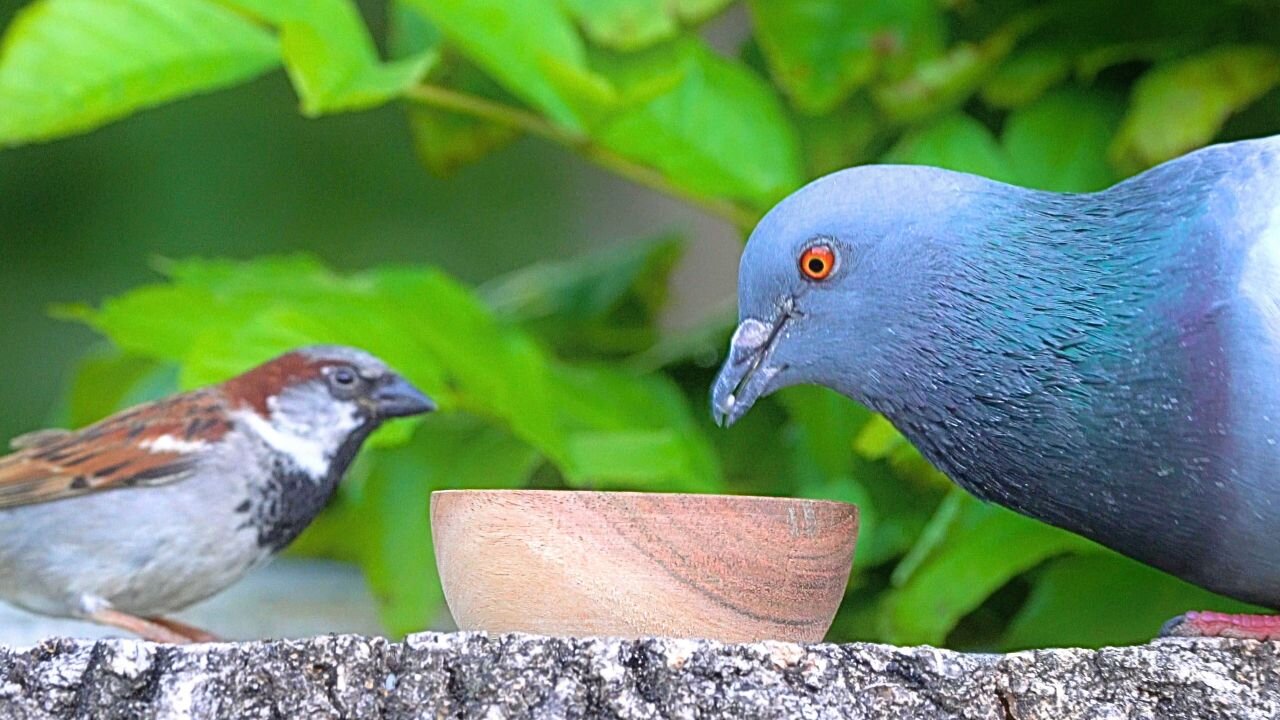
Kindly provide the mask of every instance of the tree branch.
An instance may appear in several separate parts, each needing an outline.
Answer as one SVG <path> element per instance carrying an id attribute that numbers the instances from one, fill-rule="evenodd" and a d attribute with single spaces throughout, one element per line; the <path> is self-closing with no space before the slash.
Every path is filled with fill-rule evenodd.
<path id="1" fill-rule="evenodd" d="M 635 183 L 692 204 L 731 223 L 740 230 L 747 231 L 759 220 L 755 212 L 726 200 L 703 197 L 676 186 L 658 171 L 630 160 L 593 142 L 585 135 L 564 129 L 529 111 L 435 85 L 421 84 L 410 88 L 405 93 L 406 99 L 419 104 L 464 114 L 520 130 L 554 142 L 577 152 L 596 164 Z"/>

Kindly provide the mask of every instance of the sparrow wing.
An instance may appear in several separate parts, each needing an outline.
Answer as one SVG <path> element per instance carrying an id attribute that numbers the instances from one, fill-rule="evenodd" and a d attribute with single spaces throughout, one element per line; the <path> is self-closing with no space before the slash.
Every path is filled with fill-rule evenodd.
<path id="1" fill-rule="evenodd" d="M 76 431 L 42 431 L 18 438 L 15 446 L 23 449 L 0 459 L 0 508 L 49 501 L 113 488 L 162 484 L 183 479 L 192 471 L 201 451 L 224 436 L 230 428 L 224 402 L 216 389 L 205 389 L 138 406 Z"/>
<path id="2" fill-rule="evenodd" d="M 72 432 L 64 429 L 43 429 L 16 436 L 10 440 L 10 449 L 15 450 L 20 450 L 37 447 L 44 444 L 66 438 Z"/>

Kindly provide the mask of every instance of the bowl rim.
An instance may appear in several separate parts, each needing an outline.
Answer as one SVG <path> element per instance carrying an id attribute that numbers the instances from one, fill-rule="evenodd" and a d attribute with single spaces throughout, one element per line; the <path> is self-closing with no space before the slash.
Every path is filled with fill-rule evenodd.
<path id="1" fill-rule="evenodd" d="M 599 490 L 496 488 L 492 489 L 474 488 L 458 488 L 432 491 L 431 496 L 432 501 L 438 496 L 459 496 L 502 495 L 545 496 L 578 494 L 582 495 L 619 497 L 638 496 L 673 499 L 678 498 L 693 498 L 712 499 L 738 503 L 761 504 L 803 505 L 826 505 L 841 509 L 852 509 L 856 516 L 860 516 L 860 508 L 857 504 L 837 500 L 758 495 L 711 493 L 624 491 Z"/>

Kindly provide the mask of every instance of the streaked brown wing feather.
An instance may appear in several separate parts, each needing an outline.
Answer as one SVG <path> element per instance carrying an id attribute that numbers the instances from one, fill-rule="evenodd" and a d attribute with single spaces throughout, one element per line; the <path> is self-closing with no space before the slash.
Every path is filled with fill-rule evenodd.
<path id="1" fill-rule="evenodd" d="M 161 484 L 183 479 L 193 468 L 198 454 L 193 451 L 197 444 L 216 442 L 230 429 L 222 399 L 217 389 L 204 389 L 132 408 L 93 425 L 60 437 L 50 437 L 0 459 L 0 508 L 55 500 L 113 488 Z"/>
<path id="2" fill-rule="evenodd" d="M 10 448 L 14 451 L 38 447 L 38 446 L 67 438 L 72 432 L 64 429 L 42 429 L 14 437 L 10 441 Z"/>

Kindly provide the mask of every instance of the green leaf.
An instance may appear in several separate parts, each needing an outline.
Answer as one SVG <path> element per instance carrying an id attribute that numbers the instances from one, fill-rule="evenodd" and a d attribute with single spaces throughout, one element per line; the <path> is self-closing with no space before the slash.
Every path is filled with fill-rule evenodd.
<path id="1" fill-rule="evenodd" d="M 800 135 L 809 176 L 820 176 L 840 169 L 872 160 L 874 150 L 881 139 L 882 129 L 877 114 L 868 99 L 860 95 L 827 114 L 817 116 L 801 115 L 795 119 Z"/>
<path id="2" fill-rule="evenodd" d="M 562 0 L 562 5 L 581 25 L 588 39 L 602 46 L 624 51 L 638 50 L 673 36 L 679 31 L 678 19 L 667 13 L 664 0 Z"/>
<path id="3" fill-rule="evenodd" d="M 472 61 L 486 70 L 511 92 L 545 113 L 557 123 L 572 129 L 582 129 L 576 112 L 548 76 L 550 67 L 563 66 L 588 74 L 585 48 L 570 19 L 563 13 L 556 0 L 522 0 L 518 2 L 503 0 L 405 0 L 406 4 L 419 10 L 444 32 L 447 38 L 464 51 Z"/>
<path id="4" fill-rule="evenodd" d="M 91 353 L 77 363 L 71 386 L 67 394 L 64 426 L 68 428 L 84 427 L 125 408 L 162 397 L 177 390 L 177 371 L 171 366 L 158 363 L 152 360 L 127 355 L 111 350 Z"/>
<path id="5" fill-rule="evenodd" d="M 891 450 L 886 459 L 897 475 L 924 486 L 939 490 L 949 491 L 954 489 L 954 483 L 945 475 L 932 466 L 921 454 L 917 448 L 906 441 Z"/>
<path id="6" fill-rule="evenodd" d="M 473 488 L 496 489 L 521 487 L 539 463 L 539 453 L 511 436 L 472 418 L 455 415 L 446 419 L 437 418 L 422 427 L 412 445 L 376 454 L 362 497 L 350 517 L 361 524 L 351 529 L 361 541 L 361 564 L 371 589 L 379 601 L 381 618 L 390 632 L 397 636 L 430 628 L 442 606 L 443 595 L 436 569 L 429 520 L 429 501 L 431 492 L 442 489 Z"/>
<path id="7" fill-rule="evenodd" d="M 910 75 L 896 82 L 876 87 L 872 95 L 880 109 L 890 119 L 900 122 L 913 122 L 959 107 L 984 83 L 994 70 L 1011 52 L 1019 40 L 1044 22 L 1052 10 L 1048 5 L 1024 12 L 979 42 L 961 42 L 952 46 L 945 55 L 919 64 Z"/>
<path id="8" fill-rule="evenodd" d="M 428 169 L 437 175 L 447 177 L 463 167 L 507 145 L 519 135 L 518 131 L 503 125 L 481 121 L 465 115 L 415 105 L 407 110 L 416 152 Z"/>
<path id="9" fill-rule="evenodd" d="M 1159 65 L 1142 77 L 1134 88 L 1130 108 L 1110 149 L 1111 160 L 1125 173 L 1134 173 L 1208 143 L 1221 128 L 1229 116 L 1249 105 L 1280 82 L 1280 52 L 1268 47 L 1232 45 L 1217 48 L 1199 55 Z"/>
<path id="10" fill-rule="evenodd" d="M 200 336 L 209 334 L 232 335 L 261 314 L 275 311 L 283 303 L 296 302 L 337 304 L 334 299 L 357 303 L 361 295 L 368 297 L 367 289 L 346 288 L 319 263 L 304 256 L 267 258 L 250 263 L 227 261 L 185 261 L 165 263 L 164 271 L 174 280 L 170 283 L 145 286 L 106 300 L 98 310 L 80 309 L 77 317 L 110 337 L 117 345 L 140 356 L 181 362 Z M 216 354 L 256 361 L 268 359 L 237 348 L 225 348 Z M 222 376 L 199 379 L 223 379 L 244 366 L 238 365 Z"/>
<path id="11" fill-rule="evenodd" d="M 586 431 L 570 435 L 570 455 L 580 479 L 574 481 L 580 484 L 586 482 L 597 488 L 621 487 L 630 488 L 642 487 L 655 490 L 691 489 L 686 479 L 691 475 L 689 469 L 683 462 L 685 455 L 681 449 L 682 439 L 671 429 L 656 429 L 655 430 L 612 432 Z"/>
<path id="12" fill-rule="evenodd" d="M 715 54 L 701 42 L 688 40 L 643 53 L 600 61 L 597 70 L 623 92 L 625 106 L 594 122 L 589 132 L 598 143 L 620 155 L 659 170 L 677 186 L 695 195 L 742 200 L 763 211 L 800 184 L 803 179 L 797 134 L 770 87 L 744 66 Z"/>
<path id="13" fill-rule="evenodd" d="M 904 473 L 890 464 L 881 462 L 866 462 L 858 476 L 858 482 L 867 493 L 870 505 L 875 511 L 873 532 L 859 535 L 857 561 L 859 569 L 869 569 L 899 557 L 909 551 L 923 531 L 940 501 L 950 488 L 936 483 L 932 469 L 925 466 L 923 471 Z"/>
<path id="14" fill-rule="evenodd" d="M 547 359 L 528 337 L 503 327 L 470 291 L 436 271 L 393 269 L 374 273 L 379 292 L 391 307 L 418 308 L 424 320 L 404 329 L 422 343 L 423 350 L 442 367 L 450 383 L 461 391 L 457 397 L 461 408 L 507 422 L 515 434 L 560 464 L 569 464 L 565 431 L 551 390 L 552 372 Z"/>
<path id="15" fill-rule="evenodd" d="M 1015 53 L 1006 59 L 981 88 L 981 97 L 987 104 L 997 108 L 1008 109 L 1021 107 L 1035 101 L 1051 88 L 1065 80 L 1070 74 L 1072 66 L 1072 57 L 1068 49 L 1058 46 L 1048 45 L 1034 47 Z"/>
<path id="16" fill-rule="evenodd" d="M 794 453 L 788 452 L 783 428 L 788 424 L 788 416 L 775 397 L 764 399 L 728 431 L 717 429 L 710 432 L 710 438 L 715 444 L 716 454 L 723 465 L 723 473 L 728 485 L 735 493 L 746 494 L 793 496 L 801 492 L 805 479 L 796 477 Z"/>
<path id="17" fill-rule="evenodd" d="M 1035 575 L 1031 594 L 1008 628 L 1001 644 L 1006 649 L 1041 647 L 1094 647 L 1143 643 L 1155 637 L 1164 622 L 1189 610 L 1210 610 L 1233 613 L 1267 613 L 1271 611 L 1218 596 L 1142 564 L 1108 551 L 1099 551 L 1053 560 Z"/>
<path id="18" fill-rule="evenodd" d="M 726 304 L 708 310 L 706 317 L 690 327 L 667 332 L 650 348 L 628 359 L 627 366 L 642 371 L 652 371 L 684 363 L 703 369 L 718 367 L 724 359 L 721 355 L 737 322 L 737 308 Z"/>
<path id="19" fill-rule="evenodd" d="M 563 6 L 581 26 L 589 39 L 600 46 L 622 51 L 635 51 L 674 37 L 680 32 L 682 24 L 692 24 L 702 21 L 723 9 L 732 0 L 561 0 Z"/>
<path id="20" fill-rule="evenodd" d="M 815 386 L 791 387 L 778 395 L 793 420 L 786 429 L 786 444 L 790 452 L 793 468 L 791 472 L 799 482 L 798 494 L 803 497 L 834 500 L 858 505 L 860 523 L 856 567 L 874 564 L 868 561 L 867 551 L 876 544 L 871 540 L 879 533 L 879 514 L 863 482 L 876 473 L 888 473 L 887 467 L 873 465 L 854 455 L 850 441 L 860 427 L 872 417 L 872 412 L 833 391 Z"/>
<path id="21" fill-rule="evenodd" d="M 797 426 L 807 432 L 804 457 L 806 464 L 812 464 L 827 476 L 851 476 L 860 466 L 859 459 L 853 452 L 852 440 L 863 427 L 875 417 L 874 413 L 832 390 L 815 386 L 803 386 L 788 389 L 778 395 Z"/>
<path id="22" fill-rule="evenodd" d="M 635 353 L 647 349 L 657 338 L 657 319 L 667 300 L 669 277 L 683 251 L 683 242 L 673 235 L 626 243 L 571 260 L 539 262 L 494 280 L 481 287 L 478 291 L 501 318 L 520 324 L 551 342 L 561 353 L 597 356 Z"/>
<path id="23" fill-rule="evenodd" d="M 660 375 L 634 378 L 603 366 L 557 366 L 553 372 L 553 394 L 569 435 L 569 462 L 561 464 L 567 479 L 572 485 L 623 487 L 710 492 L 725 492 L 719 460 L 689 413 L 687 404 L 674 385 Z"/>
<path id="24" fill-rule="evenodd" d="M 908 132 L 883 158 L 883 162 L 927 165 L 976 174 L 1004 182 L 1017 182 L 1018 176 L 1008 155 L 988 129 L 976 120 L 964 114 L 946 115 L 924 127 Z"/>
<path id="25" fill-rule="evenodd" d="M 1080 54 L 1075 63 L 1078 77 L 1084 82 L 1091 83 L 1103 70 L 1126 63 L 1162 61 L 1188 56 L 1201 49 L 1204 38 L 1199 36 L 1192 38 L 1163 38 L 1125 41 L 1117 43 L 1100 45 Z"/>
<path id="26" fill-rule="evenodd" d="M 415 7 L 408 4 L 403 0 L 392 0 L 387 4 L 388 24 L 388 32 L 387 45 L 390 56 L 395 59 L 400 59 L 429 51 L 440 51 L 446 43 L 442 31 Z"/>
<path id="27" fill-rule="evenodd" d="M 1119 123 L 1124 108 L 1120 99 L 1102 91 L 1086 91 L 1072 88 L 1055 92 L 1028 106 L 1011 113 L 1006 122 L 1003 143 L 1015 167 L 1020 184 L 1039 189 L 1069 192 L 1088 192 L 1106 188 L 1118 179 L 1107 159 L 1107 149 Z"/>
<path id="28" fill-rule="evenodd" d="M 417 103 L 406 108 L 417 155 L 430 171 L 440 176 L 448 176 L 464 165 L 471 163 L 508 144 L 521 134 L 511 126 L 485 121 L 474 116 Z M 437 54 L 438 59 L 426 75 L 431 83 L 462 93 L 509 105 L 519 103 L 495 82 L 471 63 L 454 48 L 449 47 L 439 29 L 416 8 L 401 0 L 391 3 L 391 30 L 390 43 L 394 57 L 426 52 Z"/>
<path id="29" fill-rule="evenodd" d="M 793 418 L 785 430 L 784 442 L 790 452 L 792 465 L 787 473 L 799 482 L 796 492 L 800 496 L 831 499 L 854 503 L 860 507 L 860 529 L 854 573 L 870 570 L 903 554 L 921 533 L 941 493 L 932 483 L 895 471 L 887 461 L 872 460 L 854 451 L 854 439 L 859 437 L 871 426 L 884 422 L 881 417 L 833 391 L 814 387 L 796 387 L 785 390 L 778 396 Z"/>
<path id="30" fill-rule="evenodd" d="M 1159 0 L 1119 3 L 1108 0 L 1073 0 L 1068 3 L 1056 3 L 1051 21 L 1038 28 L 1030 44 L 1034 48 L 1058 48 L 1070 54 L 1078 80 L 1090 85 L 1104 69 L 1123 64 L 1157 61 L 1189 56 L 1222 38 L 1237 35 L 1240 28 L 1251 22 L 1246 6 L 1232 3 L 1172 3 Z"/>
<path id="31" fill-rule="evenodd" d="M 994 505 L 985 504 L 967 495 L 957 495 L 956 506 L 945 506 L 939 510 L 937 533 L 926 529 L 923 542 L 929 545 L 905 583 L 885 596 L 880 619 L 883 637 L 890 642 L 902 644 L 941 644 L 958 621 L 1014 577 L 1057 555 L 1095 546 L 1069 533 L 1037 522 Z"/>
<path id="32" fill-rule="evenodd" d="M 668 5 L 673 8 L 678 16 L 688 25 L 698 24 L 709 20 L 733 4 L 733 0 L 669 0 Z"/>
<path id="33" fill-rule="evenodd" d="M 427 51 L 389 63 L 382 63 L 357 9 L 351 0 L 217 0 L 278 27 L 286 69 L 301 99 L 303 112 L 309 116 L 374 107 L 399 96 L 422 77 L 435 59 L 434 52 Z"/>
<path id="34" fill-rule="evenodd" d="M 887 67 L 893 75 L 899 75 L 922 59 L 936 57 L 943 48 L 945 25 L 940 6 L 931 0 L 898 0 L 894 2 L 848 2 L 844 0 L 803 0 L 792 2 L 753 0 L 750 4 L 758 38 L 774 76 L 802 112 L 817 115 L 829 112 Z"/>
<path id="35" fill-rule="evenodd" d="M 0 145 L 39 141 L 85 131 L 130 114 L 168 101 L 244 82 L 276 66 L 280 53 L 272 36 L 237 14 L 201 0 L 40 0 L 23 9 L 6 31 L 0 50 Z"/>
<path id="36" fill-rule="evenodd" d="M 892 584 L 900 586 L 906 584 L 925 562 L 933 556 L 947 539 L 959 518 L 961 510 L 967 507 L 971 499 L 960 487 L 952 486 L 942 500 L 936 507 L 914 542 L 910 550 L 895 567 L 891 576 Z"/>
<path id="37" fill-rule="evenodd" d="M 245 263 L 221 261 L 187 261 L 167 264 L 171 282 L 139 289 L 105 302 L 100 310 L 80 310 L 80 318 L 139 356 L 179 362 L 185 387 L 219 381 L 289 349 L 316 343 L 337 343 L 366 348 L 437 399 L 445 413 L 464 410 L 489 421 L 534 448 L 574 483 L 626 479 L 698 489 L 720 488 L 720 465 L 682 396 L 667 379 L 605 367 L 574 367 L 551 358 L 524 332 L 499 321 L 471 291 L 432 269 L 388 268 L 343 277 L 306 258 L 277 258 Z M 404 444 L 410 425 L 399 421 L 373 439 L 378 445 Z M 602 469 L 600 453 L 584 447 L 584 442 L 634 450 L 608 459 L 609 467 Z M 654 442 L 653 430 L 673 433 L 666 441 Z M 643 437 L 652 456 L 635 451 Z"/>
<path id="38" fill-rule="evenodd" d="M 907 442 L 901 434 L 887 419 L 880 415 L 875 415 L 862 426 L 853 441 L 853 449 L 866 458 L 872 460 L 879 460 L 888 457 L 893 451 L 902 446 Z"/>

